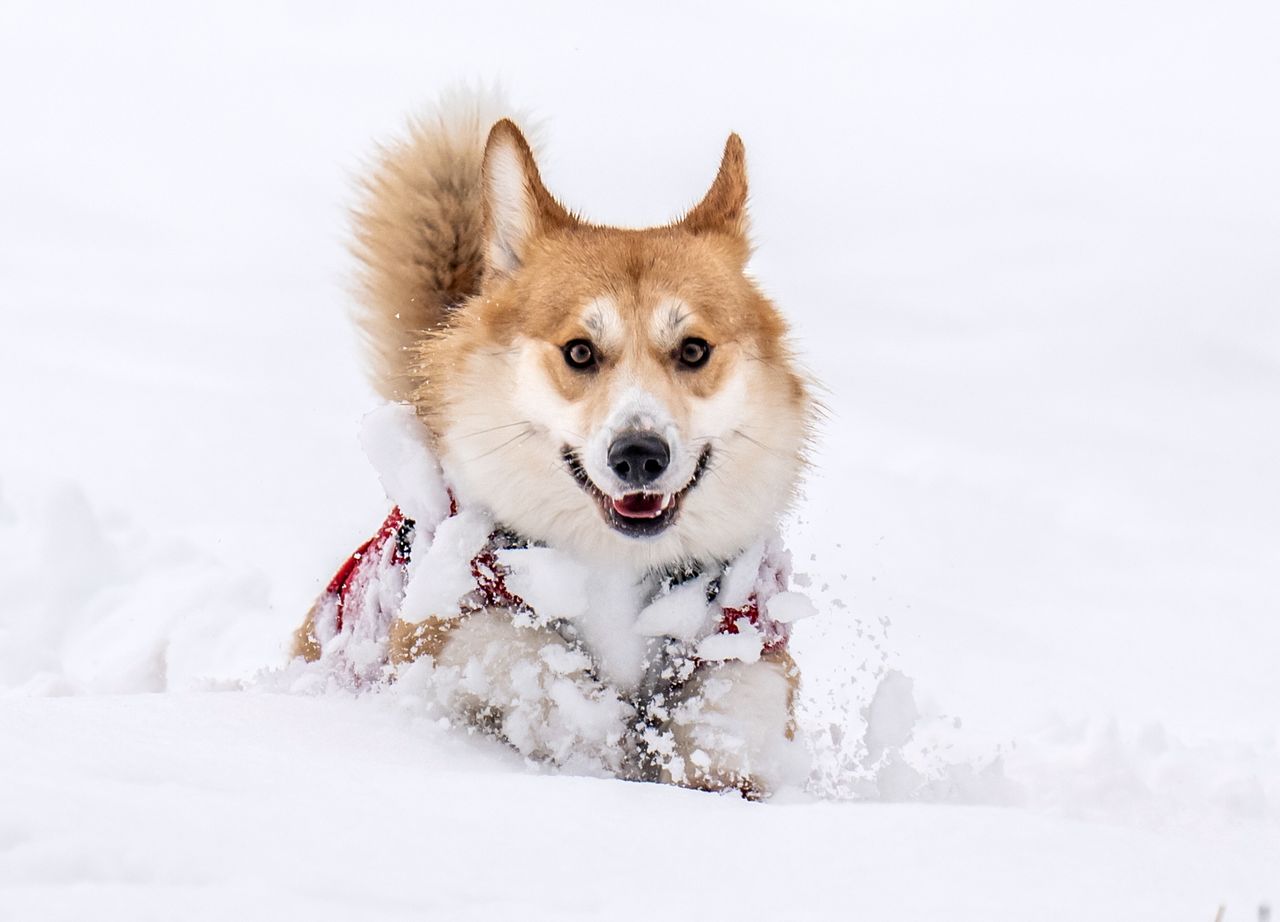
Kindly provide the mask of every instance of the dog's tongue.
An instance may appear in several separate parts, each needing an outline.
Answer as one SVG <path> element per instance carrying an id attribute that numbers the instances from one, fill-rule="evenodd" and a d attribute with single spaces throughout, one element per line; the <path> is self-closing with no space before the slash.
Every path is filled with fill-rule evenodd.
<path id="1" fill-rule="evenodd" d="M 626 495 L 619 499 L 612 499 L 613 510 L 619 515 L 630 518 L 654 518 L 661 514 L 665 505 L 663 494 L 634 493 Z"/>

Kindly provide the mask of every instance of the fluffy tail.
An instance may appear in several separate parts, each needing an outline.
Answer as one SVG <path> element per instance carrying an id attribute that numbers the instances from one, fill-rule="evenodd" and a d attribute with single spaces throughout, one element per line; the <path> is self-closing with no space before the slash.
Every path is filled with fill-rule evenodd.
<path id="1" fill-rule="evenodd" d="M 362 202 L 354 211 L 355 242 L 352 250 L 360 262 L 357 318 L 369 352 L 372 385 L 388 400 L 409 400 L 417 385 L 417 351 L 413 345 L 442 325 L 449 309 L 477 291 L 484 266 L 484 254 L 481 171 L 485 143 L 492 124 L 509 113 L 498 92 L 456 90 L 441 96 L 435 106 L 410 122 L 406 138 L 383 147 L 372 170 L 361 182 Z"/>

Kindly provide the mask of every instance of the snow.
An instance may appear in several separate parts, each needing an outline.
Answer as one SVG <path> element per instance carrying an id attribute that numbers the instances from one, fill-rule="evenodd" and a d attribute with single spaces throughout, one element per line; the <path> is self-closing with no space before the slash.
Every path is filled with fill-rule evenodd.
<path id="1" fill-rule="evenodd" d="M 523 600 L 544 618 L 563 618 L 575 621 L 589 614 L 591 571 L 580 562 L 551 548 L 531 547 L 506 549 L 497 553 L 498 562 L 509 571 L 505 579 L 508 589 Z"/>
<path id="2" fill-rule="evenodd" d="M 650 640 L 635 628 L 636 614 L 643 606 L 650 587 L 644 582 L 637 583 L 634 573 L 601 568 L 593 570 L 588 588 L 588 617 L 579 617 L 573 622 L 583 641 L 593 652 L 602 676 L 618 688 L 635 688 L 643 677 Z"/>
<path id="3" fill-rule="evenodd" d="M 728 608 L 741 608 L 747 603 L 752 591 L 756 588 L 759 572 L 764 560 L 766 549 L 766 542 L 762 541 L 743 551 L 739 557 L 728 566 L 722 576 L 718 598 L 722 605 Z"/>
<path id="4" fill-rule="evenodd" d="M 502 735 L 520 753 L 534 762 L 550 762 L 572 772 L 596 775 L 618 773 L 622 758 L 621 739 L 633 709 L 611 688 L 595 681 L 591 673 L 593 661 L 573 650 L 556 635 L 512 628 L 511 617 L 485 610 L 468 618 L 451 635 L 451 641 L 432 662 L 419 660 L 403 671 L 391 694 L 433 716 L 466 729 L 495 719 Z M 496 707 L 499 718 L 488 716 Z"/>
<path id="5" fill-rule="evenodd" d="M 718 633 L 703 638 L 696 647 L 697 656 L 702 659 L 712 661 L 739 660 L 750 663 L 759 660 L 763 650 L 763 639 L 759 631 L 748 619 L 742 618 L 735 621 L 736 633 Z"/>
<path id="6" fill-rule="evenodd" d="M 432 617 L 446 617 L 459 614 L 459 600 L 474 589 L 475 581 L 471 568 L 471 560 L 486 546 L 494 524 L 480 509 L 466 509 L 440 523 L 424 553 L 420 553 L 415 539 L 415 556 L 411 556 L 402 610 L 404 621 L 417 622 Z"/>
<path id="7" fill-rule="evenodd" d="M 410 406 L 399 404 L 389 404 L 370 411 L 362 421 L 360 433 L 361 446 L 377 474 L 387 498 L 428 535 L 450 514 L 451 502 L 437 459 L 430 447 L 428 433 Z"/>
<path id="8" fill-rule="evenodd" d="M 0 6 L 0 76 L 7 87 L 0 220 L 0 696 L 0 918 L 642 918 L 663 910 L 691 918 L 1130 918 L 1251 919 L 1280 893 L 1280 480 L 1280 314 L 1276 314 L 1280 130 L 1274 117 L 1280 23 L 1273 4 L 1015 4 L 984 0 L 973 4 L 723 5 L 626 17 L 561 3 L 522 7 L 350 11 L 220 3 L 196 22 L 176 7 Z M 819 615 L 796 622 L 791 649 L 804 674 L 800 721 L 816 767 L 806 792 L 792 787 L 767 805 L 545 769 L 441 719 L 419 675 L 363 698 L 289 671 L 237 691 L 265 665 L 282 667 L 290 633 L 338 564 L 387 514 L 385 493 L 362 450 L 359 419 L 372 407 L 348 318 L 345 212 L 360 160 L 446 81 L 500 74 L 517 100 L 546 118 L 543 179 L 598 221 L 663 222 L 705 190 L 728 130 L 744 135 L 753 180 L 754 271 L 794 322 L 798 351 L 828 390 L 812 475 L 785 538 Z M 534 649 L 519 677 L 573 700 L 572 660 Z M 587 701 L 564 730 L 608 748 L 609 702 Z M 441 498 L 413 479 L 425 516 Z"/>
<path id="9" fill-rule="evenodd" d="M 795 591 L 787 591 L 778 593 L 770 598 L 764 607 L 766 615 L 776 621 L 787 624 L 816 615 L 818 610 L 811 599 L 804 593 Z"/>
<path id="10" fill-rule="evenodd" d="M 869 758 L 874 761 L 891 747 L 901 748 L 912 736 L 915 724 L 919 716 L 914 699 L 912 680 L 896 670 L 889 670 L 881 680 L 863 714 L 868 726 L 864 738 Z"/>
<path id="11" fill-rule="evenodd" d="M 708 619 L 707 591 L 711 577 L 705 574 L 700 577 L 675 586 L 649 604 L 638 614 L 635 624 L 635 631 L 650 637 L 669 637 L 691 641 L 701 639 L 709 630 Z"/>
<path id="12" fill-rule="evenodd" d="M 21 699 L 7 702 L 0 720 L 15 785 L 6 786 L 0 838 L 7 848 L 0 869 L 1 906 L 15 919 L 70 920 L 94 917 L 211 919 L 306 917 L 320 920 L 421 918 L 425 910 L 458 919 L 645 919 L 663 911 L 707 919 L 786 918 L 803 906 L 809 918 L 846 918 L 851 903 L 876 918 L 1090 918 L 1212 918 L 1216 900 L 1252 902 L 1275 869 L 1247 829 L 1228 825 L 1210 832 L 1077 822 L 1028 811 L 959 806 L 793 803 L 762 806 L 677 789 L 526 771 L 508 752 L 417 719 L 377 698 L 215 694 L 102 697 L 89 710 L 80 699 Z"/>

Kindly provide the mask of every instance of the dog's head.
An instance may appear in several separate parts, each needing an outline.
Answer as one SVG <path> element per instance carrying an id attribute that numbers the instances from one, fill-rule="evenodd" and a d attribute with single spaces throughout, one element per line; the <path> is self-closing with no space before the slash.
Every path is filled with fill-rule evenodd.
<path id="1" fill-rule="evenodd" d="M 732 135 L 711 191 L 682 220 L 661 228 L 630 230 L 593 226 L 568 214 L 543 187 L 529 146 L 512 122 L 499 122 L 489 136 L 483 168 L 487 259 L 482 291 L 460 308 L 453 322 L 424 348 L 426 384 L 420 397 L 448 476 L 462 500 L 487 505 L 499 522 L 525 536 L 592 558 L 624 559 L 646 568 L 729 558 L 771 528 L 794 496 L 812 411 L 811 399 L 786 347 L 784 321 L 743 271 L 749 254 L 745 217 L 747 187 L 742 142 Z"/>

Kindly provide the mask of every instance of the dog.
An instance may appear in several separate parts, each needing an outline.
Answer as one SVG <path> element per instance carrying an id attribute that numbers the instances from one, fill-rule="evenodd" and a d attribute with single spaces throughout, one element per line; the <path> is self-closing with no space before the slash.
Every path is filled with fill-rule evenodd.
<path id="1" fill-rule="evenodd" d="M 427 662 L 450 714 L 495 733 L 531 757 L 566 764 L 592 748 L 598 765 L 623 776 L 763 797 L 786 780 L 793 755 L 798 668 L 786 650 L 787 561 L 771 537 L 796 497 L 815 414 L 812 385 L 795 363 L 782 315 L 749 276 L 748 189 L 743 141 L 731 134 L 708 193 L 679 219 L 661 227 L 632 229 L 595 225 L 567 209 L 544 187 L 530 142 L 514 121 L 496 115 L 481 95 L 463 95 L 411 123 L 406 137 L 384 149 L 362 186 L 363 201 L 355 213 L 355 253 L 361 265 L 358 320 L 370 355 L 372 385 L 388 401 L 409 406 L 447 486 L 450 511 L 432 525 L 435 543 L 461 510 L 481 510 L 492 536 L 470 563 L 478 581 L 470 602 L 447 612 L 402 611 L 399 597 L 375 630 L 392 667 Z M 355 557 L 295 635 L 295 654 L 322 660 L 353 611 L 348 582 L 361 561 L 404 567 L 415 526 L 401 515 Z M 568 620 L 502 585 L 504 565 L 520 548 L 546 550 L 571 560 L 600 613 Z M 654 615 L 684 588 L 705 619 Z M 635 639 L 637 618 L 658 625 Z M 735 579 L 737 599 L 723 595 Z"/>

